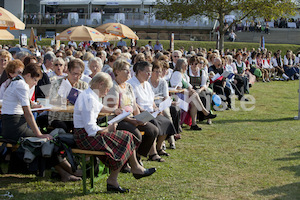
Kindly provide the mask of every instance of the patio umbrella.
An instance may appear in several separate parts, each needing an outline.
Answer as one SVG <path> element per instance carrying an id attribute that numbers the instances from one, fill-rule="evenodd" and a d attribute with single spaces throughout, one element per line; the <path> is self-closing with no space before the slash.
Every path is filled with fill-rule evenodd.
<path id="1" fill-rule="evenodd" d="M 8 26 L 10 29 L 11 30 L 24 30 L 25 28 L 25 24 L 23 22 L 10 12 L 5 9 L 1 7 L 0 8 L 0 29 L 6 29 Z"/>
<path id="2" fill-rule="evenodd" d="M 8 51 L 13 54 L 23 51 L 21 52 L 28 52 L 31 56 L 32 54 L 32 53 L 29 49 L 21 47 L 13 47 L 14 48 L 10 48 Z"/>
<path id="3" fill-rule="evenodd" d="M 0 30 L 0 40 L 13 40 L 14 39 L 14 35 L 12 35 L 9 31 L 1 29 Z"/>
<path id="4" fill-rule="evenodd" d="M 137 40 L 139 39 L 137 35 L 127 26 L 119 23 L 108 23 L 101 25 L 95 29 L 98 30 L 100 32 L 110 34 L 117 36 L 119 36 L 123 38 L 127 38 Z"/>
<path id="5" fill-rule="evenodd" d="M 62 32 L 57 36 L 56 35 L 56 40 L 69 41 L 103 41 L 103 40 L 105 36 L 103 34 L 96 30 L 96 29 L 85 26 L 81 25 L 83 26 L 72 27 L 67 29 Z"/>
<path id="6" fill-rule="evenodd" d="M 104 39 L 103 41 L 105 42 L 110 41 L 116 41 L 121 39 L 121 37 L 119 36 L 117 36 L 109 34 L 104 33 L 105 38 Z"/>

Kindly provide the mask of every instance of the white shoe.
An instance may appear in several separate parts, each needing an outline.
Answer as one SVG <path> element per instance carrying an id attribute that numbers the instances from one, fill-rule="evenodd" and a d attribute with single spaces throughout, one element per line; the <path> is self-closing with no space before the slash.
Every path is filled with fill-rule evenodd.
<path id="1" fill-rule="evenodd" d="M 289 78 L 286 74 L 282 74 L 282 77 L 286 80 L 290 79 Z"/>

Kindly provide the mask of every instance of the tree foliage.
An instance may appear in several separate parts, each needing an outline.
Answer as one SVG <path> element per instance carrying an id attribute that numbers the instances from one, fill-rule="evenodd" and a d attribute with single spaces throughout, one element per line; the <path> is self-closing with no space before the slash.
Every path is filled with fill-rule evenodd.
<path id="1" fill-rule="evenodd" d="M 170 21 L 183 21 L 187 20 L 191 17 L 204 15 L 208 17 L 213 20 L 218 20 L 220 25 L 219 30 L 221 38 L 221 44 L 220 48 L 223 49 L 224 38 L 224 34 L 226 30 L 224 28 L 224 16 L 230 14 L 235 13 L 236 17 L 235 21 L 240 21 L 246 18 L 255 17 L 262 17 L 268 20 L 275 19 L 279 17 L 283 17 L 290 16 L 294 15 L 297 8 L 297 3 L 293 0 L 157 0 L 156 10 L 157 9 L 156 15 L 160 18 Z"/>

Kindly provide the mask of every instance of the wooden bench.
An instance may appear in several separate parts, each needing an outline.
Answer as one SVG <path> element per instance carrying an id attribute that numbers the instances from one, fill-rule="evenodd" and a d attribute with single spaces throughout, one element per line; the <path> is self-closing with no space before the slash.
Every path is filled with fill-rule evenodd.
<path id="1" fill-rule="evenodd" d="M 94 190 L 95 182 L 104 177 L 106 175 L 105 174 L 96 178 L 95 179 L 94 173 L 95 169 L 94 169 L 96 158 L 95 160 L 95 156 L 101 156 L 105 155 L 105 152 L 99 151 L 95 151 L 85 150 L 73 148 L 72 151 L 74 154 L 78 154 L 81 155 L 82 167 L 82 174 L 83 172 L 82 181 L 83 193 L 86 194 L 89 192 L 87 191 L 91 192 Z M 91 186 L 89 190 L 87 190 L 87 169 L 88 171 L 87 164 L 87 157 L 90 157 L 90 182 Z M 9 143 L 3 142 L 0 142 L 0 146 L 1 146 L 5 143 L 7 148 L 17 149 L 19 146 L 19 144 L 13 144 Z M 103 172 L 108 172 L 108 169 L 102 166 L 101 170 L 100 168 L 99 170 Z"/>
<path id="2" fill-rule="evenodd" d="M 102 165 L 102 167 L 101 169 L 99 165 L 99 171 L 104 172 L 96 178 L 94 177 L 95 167 L 94 169 L 96 159 L 95 156 L 104 156 L 105 154 L 105 152 L 101 151 L 95 151 L 85 150 L 74 148 L 72 148 L 72 153 L 81 155 L 82 169 L 82 183 L 83 193 L 86 194 L 89 192 L 93 192 L 94 191 L 95 183 L 96 182 L 100 179 L 104 177 L 108 172 L 109 174 L 108 168 Z M 89 190 L 87 190 L 87 157 L 90 157 L 90 185 L 91 185 Z M 19 146 L 19 144 L 16 144 L 6 143 L 6 147 L 8 148 L 17 149 Z M 3 146 L 1 145 L 5 142 L 0 142 L 0 146 Z M 141 135 L 144 135 L 144 132 L 141 131 Z"/>

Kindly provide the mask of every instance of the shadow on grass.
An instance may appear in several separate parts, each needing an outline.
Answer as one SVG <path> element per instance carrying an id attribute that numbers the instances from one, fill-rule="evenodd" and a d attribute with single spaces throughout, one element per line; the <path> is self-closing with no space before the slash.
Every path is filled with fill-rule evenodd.
<path id="1" fill-rule="evenodd" d="M 266 123 L 273 122 L 288 121 L 295 121 L 292 117 L 290 118 L 285 118 L 269 119 L 249 119 L 233 120 L 215 120 L 215 123 L 224 124 L 231 123 L 246 122 L 268 122 Z"/>
<path id="2" fill-rule="evenodd" d="M 276 161 L 287 161 L 296 160 L 300 160 L 300 150 L 299 152 L 295 152 L 295 153 L 288 154 L 289 157 L 282 158 L 278 158 L 274 160 Z"/>
<path id="3" fill-rule="evenodd" d="M 290 199 L 288 200 L 295 199 L 299 199 L 300 195 L 300 189 L 299 191 L 300 186 L 300 182 L 296 182 L 296 183 L 287 184 L 285 185 L 272 187 L 267 189 L 255 191 L 254 194 L 262 195 L 265 196 L 269 196 L 280 195 L 282 196 L 277 196 L 273 199 Z"/>
<path id="4" fill-rule="evenodd" d="M 9 191 L 0 189 L 0 199 L 11 199 L 9 198 L 2 198 L 2 195 L 7 194 L 7 192 L 8 192 L 13 195 L 12 199 L 41 199 L 42 196 L 44 200 L 45 199 L 72 199 L 75 197 L 83 196 L 82 192 L 78 191 L 78 192 L 69 193 L 62 191 L 54 191 L 56 190 L 50 191 L 39 191 L 31 192 L 25 191 L 27 192 L 21 192 L 16 189 L 11 190 Z"/>
<path id="5" fill-rule="evenodd" d="M 285 161 L 300 160 L 300 151 L 298 152 L 296 152 L 288 154 L 288 157 L 284 158 L 280 158 L 274 160 L 276 161 Z M 291 171 L 291 172 L 295 172 L 295 176 L 300 176 L 300 165 L 292 166 L 284 167 L 280 168 L 280 170 Z"/>

